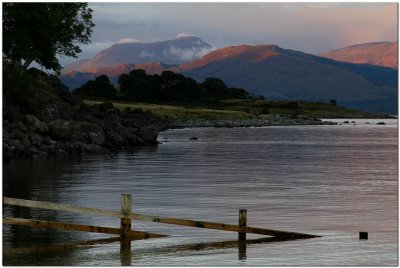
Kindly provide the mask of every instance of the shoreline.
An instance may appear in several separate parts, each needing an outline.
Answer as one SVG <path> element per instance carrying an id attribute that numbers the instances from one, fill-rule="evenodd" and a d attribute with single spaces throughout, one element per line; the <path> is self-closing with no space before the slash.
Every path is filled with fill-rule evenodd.
<path id="1" fill-rule="evenodd" d="M 277 126 L 285 126 L 308 125 L 338 125 L 338 123 L 329 121 L 324 121 L 320 119 L 315 118 L 311 118 L 303 116 L 296 117 L 296 118 L 278 115 L 269 116 L 269 117 L 265 119 L 228 119 L 206 120 L 181 120 L 172 122 L 168 125 L 168 129 L 192 128 L 203 127 L 231 128 L 236 127 L 254 127 Z"/>

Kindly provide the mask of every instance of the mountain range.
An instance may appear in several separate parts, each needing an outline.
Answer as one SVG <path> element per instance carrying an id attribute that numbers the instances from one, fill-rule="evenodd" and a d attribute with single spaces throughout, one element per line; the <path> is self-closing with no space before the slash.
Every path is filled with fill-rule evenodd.
<path id="1" fill-rule="evenodd" d="M 359 64 L 334 60 L 329 53 L 324 53 L 323 57 L 283 48 L 275 45 L 245 45 L 233 46 L 217 49 L 202 56 L 203 52 L 190 54 L 191 60 L 184 61 L 185 56 L 171 56 L 160 52 L 157 55 L 156 50 L 169 51 L 172 43 L 175 51 L 200 51 L 211 50 L 211 46 L 195 36 L 150 44 L 152 54 L 160 57 L 152 57 L 135 61 L 130 61 L 141 58 L 138 51 L 150 51 L 145 44 L 140 44 L 141 50 L 137 49 L 137 44 L 129 44 L 132 50 L 119 45 L 115 45 L 101 52 L 92 59 L 76 63 L 65 70 L 62 76 L 63 82 L 73 88 L 101 74 L 105 74 L 109 76 L 112 82 L 116 82 L 118 75 L 128 72 L 133 69 L 143 69 L 149 74 L 160 73 L 165 70 L 182 73 L 199 81 L 207 77 L 217 77 L 223 80 L 228 86 L 244 88 L 258 95 L 262 95 L 269 99 L 297 99 L 326 102 L 330 99 L 336 99 L 338 104 L 346 107 L 363 109 L 368 111 L 397 114 L 397 71 L 392 68 L 368 64 Z M 365 45 L 368 49 L 376 54 L 382 54 L 382 43 L 375 43 L 381 49 L 373 49 L 374 45 Z M 111 55 L 121 55 L 125 53 L 129 54 L 126 59 Z M 348 49 L 343 49 L 341 55 L 352 52 Z M 377 55 L 369 58 L 379 58 Z"/>
<path id="2" fill-rule="evenodd" d="M 398 59 L 397 55 L 398 51 L 398 46 L 397 42 L 374 42 L 370 43 L 354 45 L 329 52 L 321 54 L 319 56 L 330 58 L 335 60 L 340 61 L 363 64 L 368 64 L 388 67 L 398 69 Z"/>

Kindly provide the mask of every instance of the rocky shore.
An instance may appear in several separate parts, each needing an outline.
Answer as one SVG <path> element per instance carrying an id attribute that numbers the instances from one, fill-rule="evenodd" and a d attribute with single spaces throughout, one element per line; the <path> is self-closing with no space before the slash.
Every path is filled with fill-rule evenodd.
<path id="1" fill-rule="evenodd" d="M 337 123 L 332 122 L 328 121 L 324 121 L 315 118 L 311 118 L 304 116 L 290 117 L 282 115 L 270 115 L 265 119 L 250 119 L 218 120 L 188 120 L 176 121 L 169 124 L 169 128 L 182 128 L 205 127 L 229 127 L 227 128 L 236 127 L 252 127 L 275 126 L 305 125 L 337 125 Z"/>
<path id="2" fill-rule="evenodd" d="M 21 97 L 20 91 L 16 94 L 4 87 L 3 104 L 3 161 L 8 161 L 15 158 L 34 158 L 55 155 L 61 156 L 69 154 L 96 153 L 108 153 L 133 147 L 157 144 L 157 136 L 159 132 L 167 127 L 167 122 L 139 109 L 133 110 L 128 109 L 121 111 L 115 108 L 112 103 L 108 102 L 99 105 L 91 106 L 84 104 L 82 100 L 73 95 L 56 80 L 51 83 L 42 80 L 43 91 L 37 88 L 37 84 L 28 86 L 26 96 Z"/>
<path id="3" fill-rule="evenodd" d="M 32 158 L 45 157 L 53 155 L 59 156 L 92 153 L 97 154 L 114 152 L 134 147 L 157 144 L 157 137 L 159 132 L 168 128 L 203 127 L 253 127 L 287 125 L 325 125 L 338 124 L 304 116 L 269 115 L 262 119 L 202 120 L 185 120 L 169 122 L 154 116 L 150 112 L 139 109 L 132 109 L 119 110 L 110 102 L 90 106 L 86 104 L 79 98 L 73 95 L 63 86 L 59 80 L 42 74 L 18 78 L 13 72 L 5 70 L 3 88 L 3 161 L 7 161 L 17 158 Z"/>

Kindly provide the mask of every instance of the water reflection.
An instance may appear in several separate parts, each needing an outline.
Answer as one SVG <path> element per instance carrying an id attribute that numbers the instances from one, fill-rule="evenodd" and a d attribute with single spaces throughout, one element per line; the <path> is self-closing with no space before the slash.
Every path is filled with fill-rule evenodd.
<path id="1" fill-rule="evenodd" d="M 113 238 L 100 239 L 74 242 L 76 243 L 64 243 L 49 245 L 26 247 L 7 249 L 3 251 L 4 256 L 11 256 L 27 254 L 34 254 L 39 258 L 51 254 L 74 250 L 75 249 L 89 248 L 112 243 L 120 243 L 120 258 L 121 266 L 132 266 L 132 258 L 143 256 L 156 256 L 165 255 L 195 251 L 197 252 L 202 251 L 223 249 L 238 248 L 238 260 L 242 261 L 247 259 L 246 258 L 247 245 L 252 245 L 273 243 L 287 241 L 287 239 L 281 239 L 273 237 L 245 240 L 238 240 L 203 243 L 195 243 L 182 245 L 166 246 L 153 249 L 132 250 L 132 244 L 136 241 L 117 237 L 111 237 Z"/>
<path id="2" fill-rule="evenodd" d="M 276 127 L 253 129 L 185 129 L 168 131 L 161 134 L 160 140 L 167 138 L 167 142 L 156 147 L 108 156 L 89 156 L 62 161 L 55 159 L 8 163 L 3 166 L 3 195 L 13 197 L 120 210 L 120 193 L 131 192 L 133 197 L 133 210 L 139 213 L 181 218 L 231 223 L 237 223 L 237 209 L 248 208 L 248 221 L 250 226 L 318 234 L 324 238 L 293 242 L 260 244 L 250 250 L 247 243 L 246 265 L 303 265 L 310 266 L 331 265 L 397 265 L 397 229 L 398 209 L 397 204 L 398 176 L 397 129 L 395 125 L 378 126 L 372 125 L 345 126 Z M 195 230 L 149 223 L 133 222 L 133 229 L 172 235 L 168 238 L 132 244 L 132 262 L 136 265 L 185 265 L 189 262 L 197 266 L 240 265 L 237 250 L 227 249 L 203 250 L 197 254 L 195 250 L 185 253 L 171 252 L 160 256 L 151 254 L 159 249 L 197 242 L 210 243 L 233 240 L 231 235 L 218 232 Z M 31 260 L 36 256 L 26 255 L 21 259 L 7 258 L 9 263 L 47 265 L 120 265 L 119 244 L 112 243 L 99 247 L 71 250 L 51 260 Z M 64 243 L 84 239 L 103 238 L 66 232 L 44 230 L 28 231 L 23 227 L 3 226 L 3 244 L 8 248 L 51 243 Z M 47 219 L 108 226 L 120 224 L 111 219 L 93 218 L 65 213 L 17 209 L 4 207 L 4 215 Z M 360 230 L 368 231 L 371 238 L 366 242 L 360 242 L 357 235 Z M 189 141 L 192 136 L 200 137 L 197 141 Z M 134 255 L 140 251 L 145 255 Z"/>

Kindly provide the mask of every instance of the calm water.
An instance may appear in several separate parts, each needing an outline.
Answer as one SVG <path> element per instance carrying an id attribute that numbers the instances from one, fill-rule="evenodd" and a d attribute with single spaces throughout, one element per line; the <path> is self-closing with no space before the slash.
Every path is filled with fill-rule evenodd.
<path id="1" fill-rule="evenodd" d="M 134 229 L 170 235 L 165 238 L 133 241 L 130 264 L 140 266 L 255 266 L 280 266 L 284 265 L 307 266 L 335 266 L 340 265 L 387 266 L 398 265 L 398 228 L 397 120 L 385 120 L 388 124 L 379 127 L 374 120 L 360 121 L 356 125 L 243 128 L 224 129 L 204 128 L 170 130 L 160 134 L 159 139 L 162 143 L 156 147 L 108 156 L 88 156 L 60 161 L 56 159 L 16 161 L 3 165 L 3 195 L 13 197 L 119 210 L 121 193 L 132 193 L 134 210 L 138 213 L 237 224 L 239 207 L 248 209 L 248 226 L 260 227 L 316 234 L 324 237 L 314 239 L 267 243 L 247 244 L 246 258 L 240 259 L 236 242 L 222 244 L 213 242 L 236 241 L 236 233 L 134 221 Z M 31 228 L 3 225 L 3 265 L 65 265 L 116 266 L 125 264 L 120 255 L 119 243 L 76 247 L 60 250 L 55 245 L 105 238 L 105 235 Z M 119 220 L 77 214 L 4 206 L 3 215 L 117 227 Z M 358 231 L 369 231 L 369 240 L 358 240 Z M 24 253 L 15 253 L 16 248 L 24 248 Z M 42 252 L 30 253 L 33 249 L 42 249 Z M 199 137 L 196 142 L 188 139 L 194 136 Z M 261 238 L 254 235 L 247 239 Z M 48 245 L 52 250 L 40 247 Z"/>

